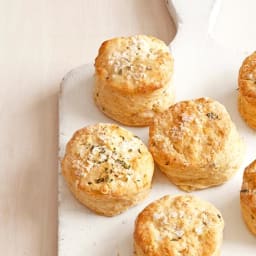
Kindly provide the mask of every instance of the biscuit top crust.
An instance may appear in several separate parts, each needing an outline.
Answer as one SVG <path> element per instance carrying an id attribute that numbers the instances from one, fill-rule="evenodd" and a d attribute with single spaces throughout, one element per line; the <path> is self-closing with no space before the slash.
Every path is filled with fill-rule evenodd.
<path id="1" fill-rule="evenodd" d="M 240 192 L 241 200 L 242 198 L 247 201 L 248 206 L 252 208 L 256 215 L 256 160 L 255 160 L 246 168 L 244 172 L 243 179 L 242 187 Z"/>
<path id="2" fill-rule="evenodd" d="M 63 172 L 70 177 L 71 182 L 76 183 L 78 189 L 94 193 L 106 194 L 114 196 L 120 195 L 124 196 L 128 193 L 135 193 L 139 190 L 150 185 L 153 172 L 153 160 L 151 155 L 140 139 L 127 130 L 113 124 L 105 124 L 101 123 L 86 127 L 77 131 L 67 145 L 66 150 L 66 154 L 62 162 Z"/>
<path id="3" fill-rule="evenodd" d="M 221 153 L 222 156 L 225 149 L 226 143 L 229 139 L 230 132 L 233 126 L 234 126 L 224 106 L 218 102 L 208 98 L 201 98 L 194 100 L 180 102 L 173 105 L 167 110 L 161 113 L 156 115 L 150 128 L 150 132 L 149 147 L 151 152 L 155 158 L 156 162 L 167 165 L 172 164 L 178 164 L 181 168 L 190 166 L 194 168 L 199 168 L 211 165 L 212 167 L 217 168 L 217 159 L 216 155 Z"/>
<path id="4" fill-rule="evenodd" d="M 145 254 L 149 256 L 172 255 L 182 256 L 201 255 L 213 255 L 221 241 L 224 222 L 220 212 L 215 207 L 209 203 L 191 195 L 180 195 L 175 197 L 165 196 L 147 206 L 138 216 L 136 222 L 136 226 L 134 236 L 135 240 L 142 249 Z"/>
<path id="5" fill-rule="evenodd" d="M 256 52 L 253 53 L 245 59 L 239 71 L 239 90 L 242 94 L 242 95 L 252 99 L 256 100 Z"/>
<path id="6" fill-rule="evenodd" d="M 135 35 L 137 36 L 115 38 L 105 41 L 101 46 L 97 57 L 95 61 L 96 74 L 98 78 L 106 83 L 107 85 L 124 93 L 140 93 L 151 92 L 157 89 L 165 87 L 171 78 L 173 70 L 173 61 L 169 49 L 164 42 L 154 37 L 143 35 Z"/>

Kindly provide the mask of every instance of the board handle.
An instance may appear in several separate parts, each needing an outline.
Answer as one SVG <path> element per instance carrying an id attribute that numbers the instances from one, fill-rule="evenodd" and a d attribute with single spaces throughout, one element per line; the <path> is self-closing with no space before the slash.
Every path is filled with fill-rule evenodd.
<path id="1" fill-rule="evenodd" d="M 210 36 L 216 21 L 219 11 L 222 0 L 166 0 L 166 4 L 171 15 L 176 25 L 177 32 L 174 40 L 170 43 L 170 49 L 175 48 L 179 41 L 186 41 L 189 45 L 194 47 L 198 46 L 203 42 Z"/>

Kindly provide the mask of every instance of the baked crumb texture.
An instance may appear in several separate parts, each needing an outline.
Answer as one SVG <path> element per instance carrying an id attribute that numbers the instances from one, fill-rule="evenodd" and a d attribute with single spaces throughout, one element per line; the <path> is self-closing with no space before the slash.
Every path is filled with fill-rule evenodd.
<path id="1" fill-rule="evenodd" d="M 256 235 L 256 160 L 255 160 L 245 169 L 243 179 L 242 187 L 240 193 L 240 202 L 242 214 L 244 220 L 249 230 L 255 235 Z"/>
<path id="2" fill-rule="evenodd" d="M 215 256 L 220 255 L 220 248 L 222 243 L 224 223 L 221 213 L 211 204 L 191 195 L 180 195 L 175 197 L 165 196 L 147 206 L 138 216 L 135 223 L 134 240 L 134 255 L 139 256 Z"/>
<path id="3" fill-rule="evenodd" d="M 99 124 L 89 126 L 77 131 L 67 145 L 65 157 L 62 162 L 62 173 L 71 191 L 80 202 L 92 210 L 100 214 L 108 216 L 112 216 L 120 213 L 143 200 L 148 194 L 151 187 L 151 183 L 154 167 L 153 159 L 147 148 L 139 138 L 128 131 L 116 125 L 99 123 Z"/>
<path id="4" fill-rule="evenodd" d="M 194 100 L 183 101 L 171 106 L 168 110 L 156 115 L 153 122 L 150 126 L 149 133 L 149 148 L 153 156 L 161 171 L 165 173 L 170 180 L 180 188 L 186 191 L 190 191 L 205 188 L 222 184 L 232 177 L 241 165 L 244 153 L 244 146 L 236 128 L 224 106 L 216 101 L 208 98 L 202 98 Z"/>
<path id="5" fill-rule="evenodd" d="M 256 52 L 254 52 L 244 60 L 239 72 L 238 82 L 239 86 L 238 91 L 238 108 L 241 115 L 246 122 L 251 128 L 256 129 Z"/>
<path id="6" fill-rule="evenodd" d="M 96 104 L 102 112 L 111 118 L 125 125 L 138 126 L 147 126 L 151 121 L 154 113 L 167 109 L 174 102 L 174 95 L 172 83 L 173 65 L 173 59 L 168 48 L 164 42 L 154 37 L 141 35 L 136 36 L 115 38 L 104 42 L 101 46 L 97 57 L 95 60 L 95 82 L 94 97 Z"/>

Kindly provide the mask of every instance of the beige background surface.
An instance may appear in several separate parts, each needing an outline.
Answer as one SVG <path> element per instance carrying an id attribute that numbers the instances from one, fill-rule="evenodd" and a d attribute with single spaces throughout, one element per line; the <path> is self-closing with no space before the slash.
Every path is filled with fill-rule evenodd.
<path id="1" fill-rule="evenodd" d="M 169 43 L 174 36 L 175 30 L 166 8 L 163 0 L 79 0 L 71 1 L 49 0 L 36 1 L 32 0 L 1 0 L 0 5 L 0 63 L 1 67 L 0 74 L 1 81 L 0 90 L 0 225 L 0 254 L 7 256 L 35 256 L 39 255 L 46 256 L 57 255 L 57 156 L 58 144 L 57 140 L 58 124 L 58 96 L 59 84 L 63 76 L 71 69 L 84 63 L 93 62 L 99 46 L 102 41 L 114 36 L 142 33 L 154 35 Z"/>

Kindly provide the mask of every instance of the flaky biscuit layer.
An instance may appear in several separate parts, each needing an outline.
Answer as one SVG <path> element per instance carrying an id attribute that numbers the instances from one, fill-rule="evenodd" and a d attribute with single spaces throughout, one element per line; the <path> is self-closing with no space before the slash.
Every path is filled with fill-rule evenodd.
<path id="1" fill-rule="evenodd" d="M 114 38 L 107 41 L 102 44 L 95 62 L 95 81 L 94 96 L 95 102 L 101 111 L 111 118 L 125 125 L 138 126 L 144 126 L 149 125 L 155 113 L 167 109 L 174 101 L 174 92 L 172 83 L 173 65 L 173 61 L 168 48 L 163 41 L 153 37 L 142 35 L 137 36 Z"/>
<path id="2" fill-rule="evenodd" d="M 200 189 L 221 184 L 231 178 L 240 166 L 243 158 L 244 150 L 244 146 L 235 126 L 225 108 L 225 107 L 216 101 L 208 98 L 199 98 L 201 99 L 180 102 L 173 105 L 167 110 L 155 116 L 154 120 L 150 127 L 149 134 L 149 148 L 153 156 L 161 171 L 165 173 L 171 181 L 185 191 Z"/>
<path id="3" fill-rule="evenodd" d="M 224 222 L 220 212 L 211 204 L 191 195 L 182 195 L 173 197 L 165 196 L 147 206 L 138 216 L 135 223 L 134 240 L 135 256 L 196 256 L 200 255 L 207 256 L 215 256 L 220 255 L 220 250 L 223 234 Z"/>
<path id="4" fill-rule="evenodd" d="M 255 160 L 246 168 L 244 172 L 243 179 L 242 187 L 240 193 L 240 203 L 243 217 L 246 224 L 250 231 L 255 235 L 256 235 L 256 160 Z"/>
<path id="5" fill-rule="evenodd" d="M 140 139 L 127 130 L 113 124 L 106 124 L 100 123 L 83 128 L 77 131 L 69 142 L 66 147 L 66 153 L 62 162 L 62 173 L 71 191 L 78 200 L 89 208 L 100 214 L 110 216 L 118 214 L 141 201 L 147 196 L 151 187 L 151 183 L 154 167 L 153 159 L 147 148 Z"/>
<path id="6" fill-rule="evenodd" d="M 239 84 L 238 95 L 238 108 L 241 115 L 246 122 L 251 128 L 256 129 L 256 51 L 249 56 L 245 59 L 239 71 L 238 84 Z"/>

